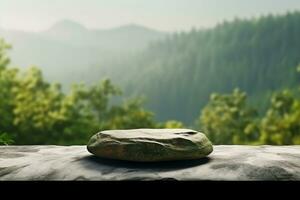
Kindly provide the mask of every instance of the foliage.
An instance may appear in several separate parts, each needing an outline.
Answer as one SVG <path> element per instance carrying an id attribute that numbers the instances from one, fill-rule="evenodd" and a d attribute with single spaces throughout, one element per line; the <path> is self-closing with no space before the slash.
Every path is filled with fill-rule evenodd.
<path id="1" fill-rule="evenodd" d="M 8 145 L 13 143 L 15 141 L 12 140 L 10 135 L 6 133 L 0 133 L 0 145 Z"/>
<path id="2" fill-rule="evenodd" d="M 13 99 L 12 89 L 15 83 L 14 78 L 17 71 L 14 69 L 6 69 L 6 67 L 9 63 L 10 62 L 9 58 L 5 55 L 6 50 L 10 49 L 10 46 L 5 43 L 4 40 L 0 39 L 0 145 L 7 145 L 13 143 L 12 136 L 11 134 L 7 134 L 6 132 L 10 132 L 12 129 L 12 122 L 13 118 L 12 109 L 12 97 Z"/>
<path id="3" fill-rule="evenodd" d="M 98 131 L 106 129 L 120 129 L 150 127 L 155 127 L 155 123 L 153 119 L 153 114 L 141 108 L 143 103 L 137 99 L 128 101 L 124 101 L 121 105 L 109 105 L 111 96 L 120 95 L 120 90 L 113 85 L 109 80 L 105 80 L 96 85 L 89 87 L 82 85 L 74 85 L 70 93 L 66 94 L 62 93 L 59 85 L 55 84 L 49 84 L 42 80 L 41 74 L 36 68 L 32 68 L 24 78 L 18 81 L 20 84 L 15 91 L 14 116 L 14 124 L 17 130 L 16 141 L 21 141 L 26 144 L 80 144 L 85 143 L 91 135 Z"/>
<path id="4" fill-rule="evenodd" d="M 203 110 L 199 118 L 198 122 L 203 132 L 207 134 L 214 144 L 250 144 L 258 140 L 259 136 L 258 128 L 255 122 L 255 118 L 257 117 L 257 111 L 248 107 L 246 104 L 246 93 L 237 89 L 231 94 L 227 94 L 223 95 L 217 94 L 212 94 L 209 102 Z"/>
<path id="5" fill-rule="evenodd" d="M 271 96 L 270 105 L 264 116 L 261 118 L 258 116 L 256 111 L 246 106 L 246 93 L 236 90 L 231 94 L 226 95 L 214 94 L 211 97 L 210 101 L 203 110 L 199 118 L 199 124 L 215 144 L 257 144 L 280 145 L 300 145 L 300 93 L 299 89 L 295 91 L 288 89 L 276 92 Z"/>
<path id="6" fill-rule="evenodd" d="M 300 144 L 300 99 L 296 98 L 290 90 L 284 90 L 273 95 L 271 101 L 271 105 L 261 123 L 261 141 L 263 144 L 282 145 Z"/>

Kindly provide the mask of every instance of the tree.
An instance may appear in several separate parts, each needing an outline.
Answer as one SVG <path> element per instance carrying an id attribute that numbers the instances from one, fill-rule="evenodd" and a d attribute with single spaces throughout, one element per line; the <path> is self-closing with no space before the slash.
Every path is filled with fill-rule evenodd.
<path id="1" fill-rule="evenodd" d="M 54 84 L 50 84 L 43 80 L 42 74 L 40 70 L 36 68 L 30 68 L 25 74 L 21 74 L 18 77 L 18 84 L 13 90 L 14 97 L 13 102 L 13 108 L 15 133 L 16 141 L 21 141 L 26 144 L 29 143 L 34 144 L 38 144 L 46 137 L 48 137 L 48 141 L 51 141 L 51 138 L 55 138 L 57 134 L 57 130 L 54 130 L 55 125 L 61 120 L 61 116 L 59 114 L 60 102 L 64 96 L 60 90 L 59 85 Z M 27 137 L 30 135 L 35 137 Z"/>
<path id="2" fill-rule="evenodd" d="M 264 117 L 261 121 L 261 138 L 260 136 L 261 143 L 267 144 L 278 145 L 300 145 L 300 108 L 299 87 L 298 90 L 293 91 L 289 89 L 284 90 L 273 94 L 271 100 L 271 104 Z M 300 64 L 296 69 L 299 74 L 300 71 Z"/>
<path id="3" fill-rule="evenodd" d="M 88 87 L 83 84 L 73 86 L 69 94 L 63 93 L 59 84 L 50 84 L 44 80 L 41 71 L 36 68 L 32 68 L 23 75 L 19 77 L 17 86 L 14 90 L 15 99 L 13 100 L 14 126 L 16 133 L 16 144 L 85 144 L 94 133 L 104 129 L 123 129 L 149 127 L 149 128 L 157 126 L 153 119 L 153 114 L 147 111 L 142 108 L 142 101 L 139 99 L 133 99 L 126 101 L 120 105 L 111 105 L 111 97 L 122 94 L 120 89 L 116 87 L 108 80 L 103 80 L 98 84 Z"/>
<path id="4" fill-rule="evenodd" d="M 247 97 L 245 92 L 235 89 L 232 94 L 227 94 L 223 95 L 217 94 L 213 94 L 211 95 L 209 103 L 204 107 L 198 120 L 198 125 L 203 132 L 211 139 L 214 144 L 250 144 L 258 140 L 259 136 L 259 132 L 256 122 L 257 112 L 253 109 L 247 106 L 246 101 Z"/>
<path id="5" fill-rule="evenodd" d="M 7 67 L 10 61 L 8 57 L 6 55 L 6 51 L 11 47 L 2 40 L 0 38 L 0 144 L 7 144 L 12 142 L 13 122 L 13 111 L 12 113 L 13 108 L 12 101 L 13 97 L 14 97 L 12 92 L 14 87 L 16 83 L 16 79 L 17 70 L 12 68 L 8 69 Z"/>
<path id="6" fill-rule="evenodd" d="M 274 94 L 271 100 L 271 105 L 261 123 L 261 137 L 260 139 L 263 144 L 278 145 L 293 145 L 300 144 L 300 100 L 289 90 L 283 90 L 285 91 L 278 92 Z"/>

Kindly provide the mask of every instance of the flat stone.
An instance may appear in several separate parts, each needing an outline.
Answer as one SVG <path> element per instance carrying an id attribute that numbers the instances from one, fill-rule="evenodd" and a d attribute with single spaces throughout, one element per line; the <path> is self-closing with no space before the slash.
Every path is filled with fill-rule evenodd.
<path id="1" fill-rule="evenodd" d="M 208 156 L 213 150 L 213 146 L 206 136 L 202 133 L 188 129 L 134 129 L 130 130 L 115 130 L 103 131 L 96 134 L 91 138 L 87 146 L 89 152 L 99 157 L 104 158 L 140 162 L 153 162 L 164 161 L 187 160 L 199 159 Z"/>
<path id="2" fill-rule="evenodd" d="M 295 180 L 300 181 L 300 146 L 214 146 L 214 150 L 208 157 L 197 160 L 167 162 L 143 163 L 112 160 L 99 158 L 90 154 L 86 149 L 87 146 L 0 146 L 0 181 L 9 180 L 13 181 L 22 180 L 80 180 L 103 181 L 134 180 L 172 180 L 187 181 L 194 180 L 198 181 L 205 180 L 211 181 L 220 180 L 230 181 L 275 180 L 286 181 Z"/>

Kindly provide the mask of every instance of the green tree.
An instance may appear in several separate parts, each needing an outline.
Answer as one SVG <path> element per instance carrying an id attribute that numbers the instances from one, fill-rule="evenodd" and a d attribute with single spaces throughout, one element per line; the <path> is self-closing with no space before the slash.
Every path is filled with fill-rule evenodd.
<path id="1" fill-rule="evenodd" d="M 223 95 L 217 94 L 212 94 L 209 102 L 202 111 L 197 123 L 200 128 L 203 132 L 207 134 L 214 144 L 250 144 L 258 140 L 259 136 L 259 131 L 255 121 L 256 121 L 257 113 L 254 109 L 248 107 L 246 103 L 247 98 L 246 93 L 237 89 L 231 94 L 227 94 Z"/>
<path id="2" fill-rule="evenodd" d="M 11 47 L 2 40 L 0 38 L 0 132 L 1 144 L 5 144 L 10 143 L 12 142 L 13 134 L 12 136 L 13 128 L 13 104 L 12 104 L 14 96 L 12 91 L 16 83 L 16 77 L 17 71 L 16 69 L 8 68 L 7 67 L 10 61 L 8 57 L 6 55 L 6 51 Z"/>
<path id="3" fill-rule="evenodd" d="M 15 133 L 16 141 L 21 141 L 26 144 L 29 143 L 33 144 L 37 144 L 47 137 L 49 142 L 51 142 L 51 139 L 56 138 L 57 132 L 54 128 L 59 121 L 61 120 L 61 116 L 59 115 L 60 103 L 63 97 L 63 95 L 58 84 L 50 84 L 43 80 L 42 72 L 36 68 L 31 68 L 24 74 L 20 74 L 18 77 L 18 85 L 13 88 L 13 93 L 15 98 L 13 100 L 13 108 Z M 28 137 L 33 136 L 35 137 Z"/>
<path id="4" fill-rule="evenodd" d="M 271 105 L 261 123 L 261 137 L 260 139 L 263 144 L 278 145 L 285 145 L 300 144 L 300 102 L 299 98 L 296 98 L 294 94 L 289 90 L 283 90 L 285 91 L 278 92 L 273 95 L 271 101 Z"/>
<path id="5" fill-rule="evenodd" d="M 261 143 L 265 144 L 278 145 L 300 145 L 300 100 L 299 87 L 298 90 L 285 89 L 284 91 L 277 92 L 272 95 L 270 108 L 267 111 L 264 117 L 261 121 L 261 135 L 260 139 Z M 296 69 L 299 74 L 300 71 L 300 64 Z"/>
<path id="6" fill-rule="evenodd" d="M 41 71 L 36 68 L 32 68 L 23 75 L 19 77 L 17 87 L 13 89 L 15 98 L 13 102 L 14 126 L 16 133 L 16 144 L 85 144 L 91 135 L 98 131 L 106 129 L 121 129 L 151 127 L 157 126 L 153 119 L 153 114 L 147 111 L 142 108 L 142 101 L 139 99 L 133 99 L 126 101 L 120 105 L 111 105 L 111 97 L 122 94 L 120 89 L 116 87 L 108 80 L 103 80 L 98 84 L 88 87 L 84 84 L 74 85 L 68 94 L 63 93 L 59 84 L 50 84 L 44 80 Z"/>

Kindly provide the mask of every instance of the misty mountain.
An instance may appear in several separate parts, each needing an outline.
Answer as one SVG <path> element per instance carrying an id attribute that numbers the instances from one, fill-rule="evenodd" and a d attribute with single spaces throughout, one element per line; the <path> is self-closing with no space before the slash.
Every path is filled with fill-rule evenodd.
<path id="1" fill-rule="evenodd" d="M 55 24 L 48 30 L 42 33 L 43 36 L 49 39 L 66 43 L 78 46 L 100 47 L 106 50 L 114 51 L 119 52 L 128 52 L 144 49 L 150 42 L 158 39 L 162 39 L 165 34 L 164 33 L 141 26 L 134 24 L 125 25 L 120 27 L 115 28 L 106 30 L 89 30 L 80 24 L 69 20 L 64 20 Z"/>
<path id="2" fill-rule="evenodd" d="M 109 64 L 119 58 L 127 57 L 143 49 L 151 42 L 162 39 L 168 34 L 166 33 L 154 30 L 141 26 L 133 24 L 106 30 L 91 30 L 76 22 L 68 20 L 63 20 L 55 24 L 47 30 L 41 32 L 33 33 L 18 31 L 4 30 L 0 30 L 0 37 L 2 37 L 14 47 L 9 54 L 12 60 L 12 64 L 21 67 L 36 66 L 40 67 L 48 80 L 61 82 L 65 85 L 69 85 L 70 83 L 83 81 L 88 82 L 93 74 L 93 70 L 100 71 L 103 76 L 96 75 L 91 79 L 100 79 L 105 76 L 105 72 L 113 70 L 113 66 Z"/>

